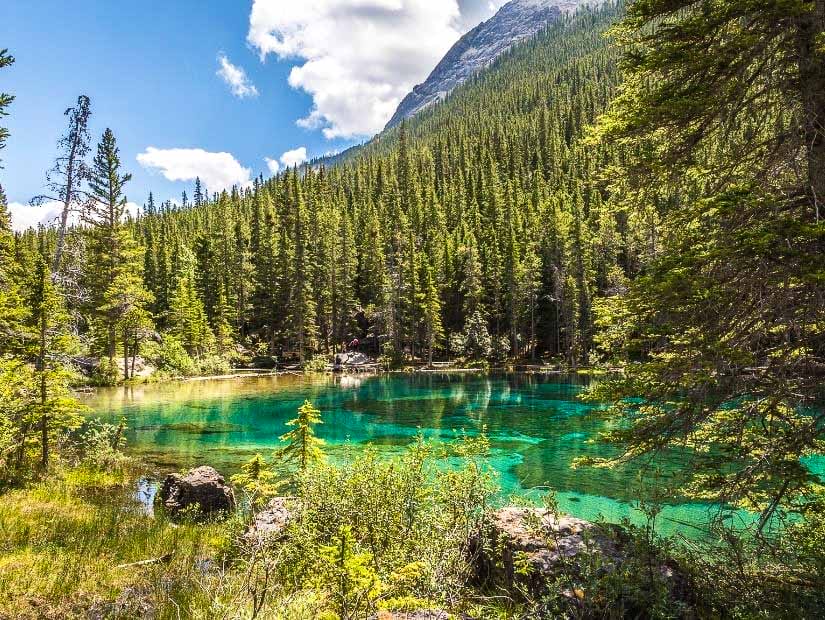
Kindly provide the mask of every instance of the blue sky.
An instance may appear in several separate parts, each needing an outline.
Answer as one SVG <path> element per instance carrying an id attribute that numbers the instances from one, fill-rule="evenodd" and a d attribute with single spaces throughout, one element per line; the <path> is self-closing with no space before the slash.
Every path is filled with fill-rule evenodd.
<path id="1" fill-rule="evenodd" d="M 56 154 L 56 142 L 65 129 L 64 112 L 82 93 L 92 97 L 91 129 L 94 143 L 106 127 L 111 127 L 118 138 L 124 167 L 135 176 L 126 191 L 130 201 L 143 205 L 150 189 L 158 199 L 178 198 L 185 188 L 191 195 L 192 174 L 212 179 L 211 191 L 275 170 L 280 164 L 300 161 L 302 155 L 316 157 L 360 141 L 378 131 L 409 87 L 423 80 L 448 47 L 472 25 L 492 14 L 504 0 L 215 0 L 146 0 L 135 2 L 76 0 L 1 0 L 0 5 L 0 48 L 8 47 L 17 63 L 0 73 L 0 90 L 17 96 L 6 123 L 12 135 L 2 156 L 5 168 L 0 174 L 18 223 L 43 220 L 42 213 L 25 212 L 22 205 L 43 190 L 44 177 Z"/>

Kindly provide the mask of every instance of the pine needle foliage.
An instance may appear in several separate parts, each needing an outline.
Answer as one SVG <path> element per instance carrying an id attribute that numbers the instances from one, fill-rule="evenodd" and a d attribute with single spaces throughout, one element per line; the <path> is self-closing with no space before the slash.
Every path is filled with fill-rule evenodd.
<path id="1" fill-rule="evenodd" d="M 293 429 L 280 437 L 280 440 L 288 444 L 278 452 L 279 456 L 283 461 L 296 464 L 301 472 L 305 471 L 311 466 L 323 460 L 324 456 L 323 449 L 324 442 L 315 435 L 315 426 L 323 423 L 321 419 L 321 411 L 315 408 L 308 399 L 298 410 L 298 416 L 286 423 Z"/>

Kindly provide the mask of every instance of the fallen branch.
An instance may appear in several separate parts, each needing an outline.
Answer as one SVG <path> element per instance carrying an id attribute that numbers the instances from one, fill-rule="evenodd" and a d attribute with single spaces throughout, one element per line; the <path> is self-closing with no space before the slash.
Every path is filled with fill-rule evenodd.
<path id="1" fill-rule="evenodd" d="M 158 563 L 165 563 L 171 560 L 174 554 L 170 553 L 165 555 L 164 555 L 157 558 L 149 559 L 136 562 L 118 565 L 114 568 L 119 569 L 150 565 Z"/>

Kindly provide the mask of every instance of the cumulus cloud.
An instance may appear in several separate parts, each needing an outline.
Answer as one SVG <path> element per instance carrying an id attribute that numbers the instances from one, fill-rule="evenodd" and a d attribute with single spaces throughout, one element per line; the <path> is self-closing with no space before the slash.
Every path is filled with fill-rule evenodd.
<path id="1" fill-rule="evenodd" d="M 232 94 L 239 98 L 255 97 L 259 94 L 257 89 L 254 84 L 250 81 L 244 69 L 233 65 L 225 54 L 221 53 L 218 57 L 219 68 L 216 74 L 229 86 Z"/>
<path id="2" fill-rule="evenodd" d="M 271 174 L 277 174 L 283 168 L 290 168 L 294 166 L 299 166 L 308 161 L 308 153 L 306 147 L 300 147 L 293 150 L 288 151 L 282 154 L 278 160 L 267 157 L 265 161 Z"/>
<path id="3" fill-rule="evenodd" d="M 265 157 L 264 160 L 267 165 L 269 172 L 273 175 L 277 174 L 280 169 L 280 165 L 278 160 L 267 157 Z"/>
<path id="4" fill-rule="evenodd" d="M 251 170 L 242 166 L 229 152 L 209 152 L 202 149 L 191 149 L 185 148 L 163 149 L 148 147 L 145 152 L 138 154 L 137 161 L 143 168 L 161 172 L 168 181 L 192 181 L 198 177 L 212 191 L 221 191 L 234 185 L 245 186 L 250 183 Z"/>
<path id="5" fill-rule="evenodd" d="M 36 228 L 40 225 L 48 227 L 57 225 L 63 208 L 63 203 L 55 201 L 51 201 L 39 206 L 34 206 L 17 202 L 12 202 L 8 205 L 12 221 L 12 228 L 16 231 L 22 232 L 31 228 Z M 136 217 L 140 211 L 140 206 L 133 202 L 127 202 L 126 212 Z M 72 212 L 69 219 L 70 225 L 80 224 L 80 218 L 78 213 Z"/>
<path id="6" fill-rule="evenodd" d="M 288 151 L 283 154 L 280 159 L 281 164 L 288 167 L 298 166 L 306 162 L 308 158 L 307 153 L 307 147 L 300 147 L 293 150 Z"/>
<path id="7" fill-rule="evenodd" d="M 294 59 L 299 63 L 291 69 L 288 84 L 313 96 L 313 110 L 298 123 L 307 128 L 322 129 L 327 138 L 371 135 L 381 130 L 401 100 L 415 84 L 422 82 L 464 30 L 458 0 L 306 0 L 300 2 L 286 2 L 282 0 L 254 0 L 250 17 L 248 42 L 259 51 L 262 60 L 272 53 L 280 59 Z"/>

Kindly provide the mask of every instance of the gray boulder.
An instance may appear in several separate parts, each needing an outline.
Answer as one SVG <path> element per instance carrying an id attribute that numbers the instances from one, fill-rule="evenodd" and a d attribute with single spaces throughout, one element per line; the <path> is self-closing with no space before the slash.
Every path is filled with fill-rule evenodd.
<path id="1" fill-rule="evenodd" d="M 590 560 L 595 557 L 607 568 L 622 560 L 621 544 L 623 532 L 618 526 L 596 525 L 574 517 L 558 516 L 547 509 L 508 507 L 495 512 L 485 530 L 469 543 L 476 580 L 481 585 L 497 587 L 512 593 L 521 591 L 536 595 L 541 594 L 552 580 L 567 572 L 575 571 L 578 563 L 586 557 Z"/>
<path id="2" fill-rule="evenodd" d="M 621 601 L 624 611 L 634 610 L 642 615 L 648 596 L 656 592 L 667 597 L 675 607 L 684 610 L 680 617 L 691 617 L 696 603 L 695 590 L 689 576 L 681 570 L 677 563 L 653 550 L 651 556 L 639 556 L 640 549 L 634 547 L 630 534 L 621 525 L 597 524 L 571 517 L 557 515 L 546 509 L 509 507 L 493 513 L 486 527 L 469 541 L 468 547 L 475 585 L 503 592 L 512 597 L 539 600 L 555 585 L 572 609 L 581 609 L 585 593 L 574 586 L 582 578 L 607 577 L 618 572 L 639 571 L 635 587 L 636 593 Z"/>
<path id="3" fill-rule="evenodd" d="M 178 516 L 182 511 L 193 510 L 196 514 L 192 516 L 208 517 L 232 512 L 235 508 L 235 497 L 232 489 L 221 475 L 213 467 L 203 466 L 192 470 L 184 476 L 177 474 L 171 474 L 166 477 L 160 490 L 159 497 L 165 511 L 171 516 Z"/>
<path id="4" fill-rule="evenodd" d="M 246 541 L 253 544 L 261 544 L 280 540 L 283 536 L 287 527 L 294 518 L 297 511 L 294 499 L 283 497 L 276 497 L 271 500 L 264 509 L 255 514 L 252 522 L 249 526 L 245 535 Z"/>

